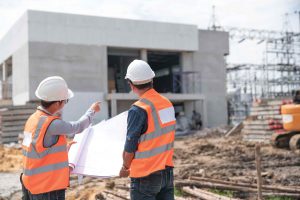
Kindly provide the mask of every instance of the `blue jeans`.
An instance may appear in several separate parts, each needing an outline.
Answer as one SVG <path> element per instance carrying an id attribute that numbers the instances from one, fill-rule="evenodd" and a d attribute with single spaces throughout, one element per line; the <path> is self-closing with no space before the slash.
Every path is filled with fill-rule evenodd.
<path id="1" fill-rule="evenodd" d="M 130 192 L 131 200 L 174 200 L 174 188 L 173 179 L 174 181 L 173 174 L 173 168 L 168 167 L 164 170 L 158 171 L 151 174 L 145 177 L 139 178 L 131 178 L 131 187 Z"/>
<path id="2" fill-rule="evenodd" d="M 26 189 L 22 181 L 22 175 L 21 173 L 20 180 L 22 187 L 22 194 L 23 192 L 22 200 L 65 200 L 65 189 L 52 191 L 46 193 L 38 194 L 31 194 L 29 190 Z"/>

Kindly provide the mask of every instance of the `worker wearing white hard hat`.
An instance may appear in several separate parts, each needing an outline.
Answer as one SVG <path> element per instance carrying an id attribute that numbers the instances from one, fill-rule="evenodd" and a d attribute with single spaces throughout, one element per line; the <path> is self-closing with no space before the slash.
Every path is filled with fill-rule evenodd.
<path id="1" fill-rule="evenodd" d="M 100 111 L 100 103 L 98 102 L 93 103 L 87 111 L 78 121 L 72 122 L 68 122 L 61 119 L 58 114 L 62 110 L 65 105 L 74 95 L 63 78 L 58 76 L 53 76 L 45 79 L 38 86 L 35 93 L 41 104 L 34 113 L 30 116 L 25 125 L 24 132 L 24 138 L 22 143 L 23 155 L 23 172 L 21 176 L 22 189 L 23 193 L 23 199 L 54 199 L 65 200 L 65 190 L 69 184 L 69 176 L 70 172 L 68 160 L 68 148 L 66 136 L 73 136 L 73 135 L 81 132 L 91 124 L 94 114 Z"/>
<path id="2" fill-rule="evenodd" d="M 140 60 L 135 60 L 128 65 L 127 73 L 125 77 L 128 81 L 132 91 L 139 96 L 139 100 L 134 103 L 128 111 L 127 128 L 127 135 L 123 155 L 123 165 L 120 171 L 120 176 L 125 177 L 129 176 L 131 179 L 131 188 L 130 192 L 131 200 L 158 199 L 174 200 L 173 169 L 173 146 L 175 134 L 175 127 L 176 123 L 174 107 L 170 101 L 165 97 L 156 92 L 153 86 L 153 79 L 156 75 L 147 62 Z"/>

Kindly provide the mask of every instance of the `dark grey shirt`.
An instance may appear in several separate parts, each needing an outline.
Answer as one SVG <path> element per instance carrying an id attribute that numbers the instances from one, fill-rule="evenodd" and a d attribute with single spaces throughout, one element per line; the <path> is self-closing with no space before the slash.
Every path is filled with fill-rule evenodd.
<path id="1" fill-rule="evenodd" d="M 86 113 L 77 121 L 69 122 L 59 119 L 54 120 L 49 126 L 44 138 L 44 147 L 49 147 L 53 145 L 57 142 L 59 134 L 60 135 L 62 135 L 73 136 L 78 133 L 80 133 L 85 129 L 92 123 L 92 119 L 94 115 L 95 114 L 93 110 L 89 109 L 88 109 Z M 38 109 L 50 115 L 53 115 L 43 108 L 43 107 L 39 106 Z"/>

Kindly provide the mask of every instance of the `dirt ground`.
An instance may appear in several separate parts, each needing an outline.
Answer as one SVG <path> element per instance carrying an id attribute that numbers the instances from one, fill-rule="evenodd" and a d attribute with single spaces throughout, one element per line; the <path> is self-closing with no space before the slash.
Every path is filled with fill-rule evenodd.
<path id="1" fill-rule="evenodd" d="M 175 143 L 175 180 L 186 180 L 189 176 L 194 175 L 223 180 L 237 181 L 245 183 L 256 183 L 255 153 L 254 150 L 255 144 L 243 142 L 241 135 L 231 136 L 228 139 L 223 137 L 225 130 L 215 129 L 211 130 L 205 130 L 184 138 L 177 139 Z M 280 149 L 275 149 L 269 145 L 263 145 L 261 149 L 262 155 L 262 171 L 264 184 L 271 185 L 300 186 L 300 158 L 299 153 L 294 153 L 288 150 Z M 77 177 L 71 176 L 71 186 L 67 191 L 67 200 L 79 199 L 83 200 L 120 199 L 109 193 L 111 192 L 129 198 L 129 179 L 109 179 L 103 180 L 87 177 L 83 179 L 82 184 L 78 184 Z M 0 146 L 0 155 L 1 159 L 0 168 L 0 199 L 20 199 L 20 186 L 16 187 L 16 182 L 10 186 L 6 185 L 5 177 L 12 176 L 11 180 L 17 180 L 21 169 L 22 158 L 20 149 L 16 148 Z M 178 197 L 175 199 L 194 199 L 191 197 Z"/>

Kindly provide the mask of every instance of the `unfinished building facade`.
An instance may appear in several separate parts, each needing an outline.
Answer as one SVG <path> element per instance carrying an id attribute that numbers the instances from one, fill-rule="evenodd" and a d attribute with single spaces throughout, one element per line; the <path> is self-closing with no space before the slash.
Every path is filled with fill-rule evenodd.
<path id="1" fill-rule="evenodd" d="M 192 25 L 99 17 L 37 11 L 29 10 L 23 15 L 0 41 L 0 67 L 2 71 L 2 100 L 11 101 L 13 105 L 22 105 L 37 100 L 34 93 L 40 81 L 49 76 L 58 75 L 63 77 L 76 95 L 65 108 L 63 114 L 65 120 L 76 120 L 88 107 L 94 101 L 98 100 L 102 101 L 102 109 L 96 120 L 108 118 L 128 109 L 138 97 L 130 93 L 127 82 L 124 78 L 128 64 L 135 59 L 142 59 L 148 62 L 155 72 L 154 88 L 168 97 L 174 104 L 176 113 L 184 112 L 189 118 L 192 114 L 193 109 L 201 113 L 205 127 L 212 127 L 227 123 L 226 84 L 226 69 L 224 56 L 228 54 L 229 48 L 228 33 L 215 31 L 199 30 L 196 25 Z"/>

